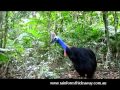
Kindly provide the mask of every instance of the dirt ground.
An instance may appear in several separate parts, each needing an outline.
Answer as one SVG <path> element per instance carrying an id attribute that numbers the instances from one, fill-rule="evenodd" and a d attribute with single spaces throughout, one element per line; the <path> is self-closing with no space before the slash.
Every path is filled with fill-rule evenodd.
<path id="1" fill-rule="evenodd" d="M 120 71 L 116 70 L 98 70 L 95 72 L 94 79 L 120 79 Z M 62 75 L 61 75 L 60 79 L 71 79 L 69 78 L 74 79 L 80 79 L 80 77 L 76 71 L 75 70 L 73 71 L 66 72 Z"/>

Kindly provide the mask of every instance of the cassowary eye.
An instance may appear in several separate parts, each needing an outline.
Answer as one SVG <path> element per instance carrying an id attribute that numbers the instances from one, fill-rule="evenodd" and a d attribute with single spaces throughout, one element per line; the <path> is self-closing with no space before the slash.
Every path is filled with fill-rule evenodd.
<path id="1" fill-rule="evenodd" d="M 57 38 L 57 37 L 55 37 L 54 39 L 56 42 Z"/>

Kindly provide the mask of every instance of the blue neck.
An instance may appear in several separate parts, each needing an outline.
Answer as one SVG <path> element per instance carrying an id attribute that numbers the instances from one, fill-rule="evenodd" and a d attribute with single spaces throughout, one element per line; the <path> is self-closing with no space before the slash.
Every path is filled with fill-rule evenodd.
<path id="1" fill-rule="evenodd" d="M 59 43 L 61 47 L 65 50 L 66 50 L 67 46 L 63 41 L 62 39 L 58 38 L 57 41 L 57 43 Z"/>

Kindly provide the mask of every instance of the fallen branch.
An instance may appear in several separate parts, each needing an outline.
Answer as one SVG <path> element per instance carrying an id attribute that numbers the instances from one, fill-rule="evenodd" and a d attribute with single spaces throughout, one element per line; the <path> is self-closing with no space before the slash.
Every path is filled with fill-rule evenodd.
<path id="1" fill-rule="evenodd" d="M 0 48 L 0 52 L 4 53 L 7 52 L 12 52 L 16 50 L 12 49 Z"/>

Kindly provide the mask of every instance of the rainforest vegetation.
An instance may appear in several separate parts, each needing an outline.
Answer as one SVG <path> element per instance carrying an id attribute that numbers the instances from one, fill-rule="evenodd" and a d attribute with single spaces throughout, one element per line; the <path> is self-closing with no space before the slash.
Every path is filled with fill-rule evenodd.
<path id="1" fill-rule="evenodd" d="M 61 37 L 64 42 L 71 47 L 71 46 L 89 48 L 95 53 L 97 62 L 97 68 L 95 74 L 95 79 L 120 79 L 120 21 L 120 12 L 118 11 L 0 11 L 0 78 L 6 78 L 29 79 L 67 79 L 72 78 L 76 79 L 80 78 L 78 74 L 75 70 L 72 63 L 69 59 L 68 57 L 64 57 L 63 49 L 57 44 L 56 43 L 52 44 L 50 43 L 51 41 L 50 32 L 53 31 L 57 34 L 57 36 Z"/>

